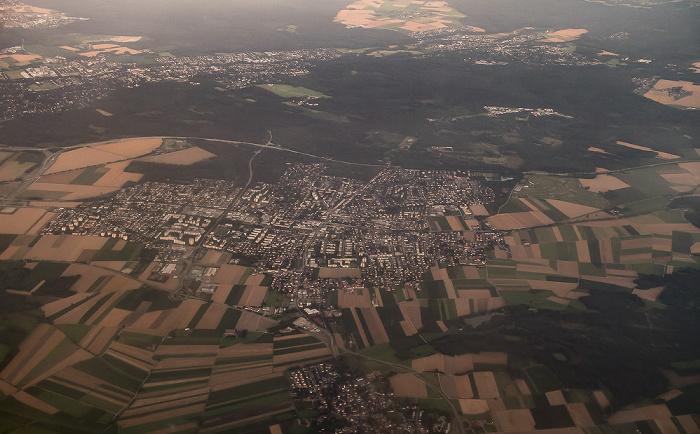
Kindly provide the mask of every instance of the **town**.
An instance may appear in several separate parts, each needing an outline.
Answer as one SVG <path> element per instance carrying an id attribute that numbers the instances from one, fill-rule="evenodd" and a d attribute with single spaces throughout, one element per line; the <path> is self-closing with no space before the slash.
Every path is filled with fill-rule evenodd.
<path id="1" fill-rule="evenodd" d="M 350 292 L 356 287 L 392 289 L 418 285 L 429 266 L 483 265 L 488 251 L 495 247 L 507 249 L 502 236 L 472 214 L 495 200 L 494 191 L 465 172 L 413 170 L 387 166 L 368 182 L 324 174 L 325 166 L 318 164 L 292 164 L 276 184 L 257 183 L 245 191 L 229 182 L 199 179 L 190 184 L 149 182 L 122 190 L 112 199 L 63 211 L 43 229 L 45 234 L 95 235 L 142 242 L 154 260 L 163 264 L 161 276 L 153 276 L 154 280 L 165 280 L 170 276 L 186 270 L 182 263 L 193 255 L 199 247 L 231 253 L 230 263 L 249 266 L 272 276 L 272 289 L 287 295 L 295 305 L 304 307 L 322 305 L 325 291 L 342 288 Z M 206 272 L 193 276 L 180 276 L 208 283 Z"/>

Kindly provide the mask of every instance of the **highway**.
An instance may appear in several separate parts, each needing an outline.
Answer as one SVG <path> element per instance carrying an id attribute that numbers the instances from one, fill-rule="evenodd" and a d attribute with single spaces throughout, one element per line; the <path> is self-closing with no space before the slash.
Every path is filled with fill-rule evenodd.
<path id="1" fill-rule="evenodd" d="M 1 200 L 5 204 L 9 204 L 22 194 L 22 192 L 41 177 L 56 161 L 63 152 L 63 150 L 58 151 L 53 153 L 49 153 L 48 150 L 43 150 L 44 154 L 48 155 L 43 164 L 33 171 L 28 178 L 24 179 L 20 185 L 6 197 Z"/>

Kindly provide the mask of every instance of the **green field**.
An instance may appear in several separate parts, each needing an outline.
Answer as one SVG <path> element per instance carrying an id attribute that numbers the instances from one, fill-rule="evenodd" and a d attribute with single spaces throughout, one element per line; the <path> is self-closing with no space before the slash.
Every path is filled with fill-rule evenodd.
<path id="1" fill-rule="evenodd" d="M 526 305 L 538 309 L 559 310 L 563 310 L 567 308 L 567 306 L 548 300 L 547 298 L 556 295 L 550 291 L 537 291 L 531 290 L 529 291 L 499 291 L 499 295 L 505 300 L 507 304 L 522 305 Z"/>
<path id="2" fill-rule="evenodd" d="M 554 176 L 535 175 L 528 177 L 524 183 L 524 187 L 520 191 L 520 196 L 524 198 L 555 199 L 592 207 L 603 209 L 610 206 L 609 202 L 600 194 L 587 191 L 576 178 L 569 178 Z"/>
<path id="3" fill-rule="evenodd" d="M 102 167 L 98 166 L 94 166 L 86 169 L 72 181 L 71 180 L 71 184 L 82 185 L 92 185 L 100 179 L 109 169 Z"/>
<path id="4" fill-rule="evenodd" d="M 326 98 L 330 98 L 330 96 L 326 95 L 321 92 L 301 86 L 295 86 L 280 84 L 261 84 L 256 86 L 273 93 L 283 98 L 298 98 L 307 97 Z"/>

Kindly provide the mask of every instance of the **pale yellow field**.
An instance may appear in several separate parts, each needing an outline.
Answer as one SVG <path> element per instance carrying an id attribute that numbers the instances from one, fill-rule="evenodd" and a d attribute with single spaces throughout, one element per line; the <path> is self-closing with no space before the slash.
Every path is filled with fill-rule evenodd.
<path id="1" fill-rule="evenodd" d="M 59 317 L 54 320 L 54 324 L 77 324 L 85 313 L 101 299 L 104 295 L 99 295 L 89 300 L 82 304 L 68 311 Z"/>
<path id="2" fill-rule="evenodd" d="M 98 44 L 93 46 L 93 48 L 103 47 L 95 50 L 81 53 L 78 54 L 85 57 L 94 57 L 100 54 L 104 54 L 111 53 L 120 55 L 125 54 L 138 54 L 142 53 L 142 51 L 126 47 L 113 44 Z"/>
<path id="3" fill-rule="evenodd" d="M 86 147 L 72 150 L 62 153 L 54 164 L 46 172 L 46 174 L 56 173 L 71 170 L 109 163 L 125 159 L 123 156 L 100 150 L 89 147 Z"/>
<path id="4" fill-rule="evenodd" d="M 356 308 L 351 308 L 350 310 L 353 316 L 353 319 L 358 327 L 358 332 L 362 341 L 364 346 L 366 347 L 370 346 L 366 335 L 365 334 L 363 327 L 360 326 L 361 324 Z"/>
<path id="5" fill-rule="evenodd" d="M 163 398 L 156 402 L 149 400 L 150 404 L 144 406 L 138 398 L 120 417 L 121 420 L 128 420 L 146 414 L 151 414 L 155 416 L 157 414 L 166 415 L 170 412 L 164 410 L 175 408 L 184 408 L 184 414 L 188 414 L 192 410 L 189 406 L 206 402 L 208 395 L 208 388 L 198 388 L 196 393 L 189 391 L 171 395 Z"/>
<path id="6" fill-rule="evenodd" d="M 403 29 L 412 32 L 420 32 L 438 29 L 443 28 L 448 26 L 439 21 L 421 22 L 416 21 L 406 22 L 406 24 L 400 27 Z"/>
<path id="7" fill-rule="evenodd" d="M 102 276 L 113 275 L 108 271 L 85 264 L 70 264 L 63 273 L 64 276 L 75 276 L 80 275 L 80 279 L 75 282 L 71 288 L 72 291 L 79 292 L 86 292 L 95 281 Z"/>
<path id="8" fill-rule="evenodd" d="M 671 154 L 654 150 L 650 148 L 621 141 L 617 141 L 618 145 L 634 149 L 652 152 L 656 152 L 659 158 L 671 160 L 681 158 L 677 155 Z"/>
<path id="9" fill-rule="evenodd" d="M 90 394 L 96 398 L 101 399 L 120 406 L 124 406 L 128 401 L 128 392 L 123 390 L 117 391 L 106 389 L 101 385 L 105 384 L 98 379 L 89 375 L 80 375 L 80 372 L 72 368 L 68 368 L 50 379 L 51 381 L 61 385 L 67 386 L 78 391 Z"/>
<path id="10" fill-rule="evenodd" d="M 480 398 L 485 399 L 492 399 L 500 397 L 499 393 L 495 378 L 492 372 L 483 371 L 481 372 L 474 372 L 473 375 L 475 384 Z"/>
<path id="11" fill-rule="evenodd" d="M 591 207 L 569 202 L 553 199 L 547 199 L 547 203 L 548 202 L 568 217 L 572 218 L 591 213 L 596 212 L 601 210 Z"/>
<path id="12" fill-rule="evenodd" d="M 174 357 L 186 355 L 196 355 L 199 357 L 203 357 L 209 355 L 215 355 L 219 349 L 219 345 L 161 345 L 156 349 L 155 355 L 161 357 Z"/>
<path id="13" fill-rule="evenodd" d="M 362 289 L 356 289 L 351 292 L 346 290 L 340 289 L 338 292 L 338 307 L 343 308 L 350 307 L 367 308 L 372 307 L 370 295 L 368 289 L 364 288 Z"/>
<path id="14" fill-rule="evenodd" d="M 696 108 L 700 108 L 700 85 L 696 85 L 691 82 L 683 81 L 660 80 L 655 84 L 654 88 L 645 93 L 644 96 L 654 101 L 668 105 L 675 105 Z M 691 92 L 691 94 L 682 98 L 676 99 L 668 94 L 668 90 L 675 87 L 680 87 L 687 92 Z"/>
<path id="15" fill-rule="evenodd" d="M 495 228 L 503 230 L 516 229 L 553 224 L 555 222 L 540 211 L 532 211 L 530 212 L 520 212 L 504 214 L 499 214 L 488 218 L 487 221 L 495 227 Z"/>
<path id="16" fill-rule="evenodd" d="M 207 310 L 205 314 L 201 319 L 196 326 L 197 329 L 213 329 L 217 328 L 223 316 L 227 310 L 227 307 L 215 304 L 211 304 Z"/>
<path id="17" fill-rule="evenodd" d="M 11 385 L 3 380 L 0 380 L 0 393 L 2 393 L 7 396 L 11 395 L 19 391 L 19 389 Z"/>
<path id="18" fill-rule="evenodd" d="M 211 299 L 213 302 L 220 303 L 224 303 L 229 295 L 234 285 L 232 282 L 228 284 L 219 284 L 214 293 Z"/>
<path id="19" fill-rule="evenodd" d="M 436 354 L 423 358 L 412 360 L 412 369 L 423 372 L 431 372 L 436 370 L 448 375 L 460 375 L 474 370 L 472 355 L 468 354 L 451 357 L 440 354 Z"/>
<path id="20" fill-rule="evenodd" d="M 39 324 L 34 330 L 20 345 L 19 352 L 0 373 L 0 378 L 8 383 L 13 384 L 18 372 L 45 343 L 48 338 L 57 330 L 48 324 Z"/>
<path id="21" fill-rule="evenodd" d="M 142 407 L 146 407 L 163 402 L 170 402 L 189 397 L 192 397 L 208 393 L 209 389 L 210 388 L 204 387 L 172 394 L 165 397 L 159 397 L 153 398 L 143 397 L 143 394 L 139 394 L 139 395 L 134 402 L 130 407 L 130 409 L 133 409 Z"/>
<path id="22" fill-rule="evenodd" d="M 200 413 L 204 411 L 206 407 L 206 399 L 199 401 L 199 403 L 166 411 L 163 411 L 139 417 L 135 417 L 130 419 L 120 419 L 117 424 L 121 428 L 127 428 L 133 426 L 156 422 L 167 419 L 181 417 L 184 415 L 191 414 Z"/>
<path id="23" fill-rule="evenodd" d="M 441 389 L 449 397 L 453 399 L 468 399 L 473 398 L 473 393 L 470 380 L 467 375 L 457 376 L 444 375 L 440 374 L 438 376 Z"/>
<path id="24" fill-rule="evenodd" d="M 107 315 L 104 319 L 100 321 L 100 325 L 108 327 L 112 327 L 121 326 L 127 317 L 133 313 L 127 310 L 119 309 L 112 309 Z"/>
<path id="25" fill-rule="evenodd" d="M 136 289 L 142 286 L 142 282 L 132 279 L 120 274 L 115 274 L 109 281 L 105 281 L 105 285 L 101 286 L 100 292 L 106 293 L 110 292 L 121 291 L 125 290 Z"/>
<path id="26" fill-rule="evenodd" d="M 445 2 L 389 2 L 382 0 L 359 0 L 349 5 L 338 13 L 334 20 L 349 27 L 355 27 L 372 28 L 390 25 L 392 29 L 398 28 L 412 32 L 431 30 L 445 27 L 448 24 L 453 24 L 453 20 L 458 20 L 464 16 L 453 9 Z M 380 15 L 376 12 L 386 3 L 390 3 L 393 8 L 405 8 L 411 3 L 421 5 L 419 9 L 431 13 L 427 16 L 408 19 L 402 18 L 392 18 Z"/>
<path id="27" fill-rule="evenodd" d="M 487 413 L 489 410 L 488 402 L 483 399 L 459 399 L 460 409 L 463 414 L 471 415 L 476 414 L 480 414 Z"/>
<path id="28" fill-rule="evenodd" d="M 236 328 L 241 329 L 245 329 L 251 331 L 263 331 L 265 326 L 262 324 L 267 324 L 267 319 L 259 315 L 244 311 L 236 324 Z"/>
<path id="29" fill-rule="evenodd" d="M 588 427 L 595 426 L 595 423 L 592 419 L 584 403 L 571 403 L 565 405 L 572 419 L 576 426 L 581 427 Z"/>
<path id="30" fill-rule="evenodd" d="M 171 310 L 161 311 L 154 311 L 145 313 L 142 315 L 132 323 L 128 331 L 134 331 L 143 333 L 146 330 L 154 330 L 159 329 L 159 324 L 173 312 L 172 308 Z"/>
<path id="31" fill-rule="evenodd" d="M 418 333 L 411 323 L 405 320 L 401 321 L 400 322 L 400 327 L 401 325 L 403 331 L 406 336 L 410 336 L 414 335 Z M 342 338 L 341 336 L 341 340 L 342 342 Z"/>
<path id="32" fill-rule="evenodd" d="M 519 391 L 522 395 L 531 395 L 531 392 L 524 379 L 517 379 L 516 378 L 515 383 Z"/>
<path id="33" fill-rule="evenodd" d="M 265 296 L 267 292 L 267 287 L 255 286 L 247 286 L 245 291 L 241 298 L 239 303 L 244 306 L 252 306 L 259 307 L 263 303 Z"/>
<path id="34" fill-rule="evenodd" d="M 208 367 L 213 366 L 216 360 L 216 356 L 211 356 L 209 357 L 191 357 L 179 358 L 175 357 L 162 360 L 156 363 L 154 367 L 154 371 L 167 370 L 175 370 L 187 368 Z"/>
<path id="35" fill-rule="evenodd" d="M 550 267 L 542 265 L 529 264 L 523 263 L 519 263 L 515 265 L 518 272 L 530 272 L 537 273 L 552 274 L 556 272 Z"/>
<path id="36" fill-rule="evenodd" d="M 123 172 L 130 163 L 130 161 L 122 161 L 124 162 L 119 162 L 108 164 L 104 167 L 109 171 L 93 184 L 94 186 L 117 187 L 121 187 L 128 182 L 138 182 L 143 176 L 142 174 L 134 173 L 129 173 Z"/>
<path id="37" fill-rule="evenodd" d="M 113 292 L 107 296 L 109 297 L 106 302 L 95 311 L 85 322 L 86 324 L 95 325 L 96 321 L 102 314 L 106 312 L 111 308 L 113 303 L 116 302 L 123 293 L 123 291 L 118 292 Z"/>
<path id="38" fill-rule="evenodd" d="M 50 316 L 88 297 L 88 294 L 83 294 L 79 293 L 44 305 L 41 308 L 45 315 L 46 316 Z"/>
<path id="39" fill-rule="evenodd" d="M 455 299 L 455 305 L 458 316 L 464 316 L 473 313 L 471 310 L 470 301 L 469 297 L 465 297 L 461 295 L 457 295 L 461 298 Z M 462 291 L 457 291 L 460 293 Z"/>
<path id="40" fill-rule="evenodd" d="M 630 410 L 619 411 L 610 416 L 608 420 L 613 424 L 620 424 L 638 421 L 663 418 L 669 418 L 673 415 L 671 413 L 665 404 L 660 404 L 656 405 L 651 405 Z"/>
<path id="41" fill-rule="evenodd" d="M 2 56 L 3 57 L 9 57 L 21 63 L 24 62 L 29 62 L 33 60 L 39 59 L 42 57 L 41 56 L 33 54 L 14 54 L 10 55 Z"/>
<path id="42" fill-rule="evenodd" d="M 0 182 L 12 181 L 23 176 L 28 169 L 35 165 L 35 163 L 29 162 L 22 162 L 14 160 L 6 161 L 0 165 Z"/>
<path id="43" fill-rule="evenodd" d="M 254 378 L 257 377 L 273 374 L 273 366 L 265 366 L 262 367 L 237 371 L 218 374 L 213 374 L 210 379 L 209 384 L 211 386 L 225 385 L 226 383 L 230 383 L 242 381 L 247 382 L 255 381 Z"/>
<path id="44" fill-rule="evenodd" d="M 685 163 L 679 163 L 679 167 L 698 177 L 700 177 L 700 162 L 689 162 Z"/>
<path id="45" fill-rule="evenodd" d="M 694 174 L 684 171 L 686 173 L 674 173 L 660 174 L 665 180 L 671 184 L 678 184 L 693 187 L 700 185 L 700 178 Z"/>
<path id="46" fill-rule="evenodd" d="M 152 357 L 153 353 L 147 350 L 126 345 L 119 343 L 121 342 L 114 341 L 110 346 L 108 351 L 113 354 L 120 354 L 128 357 L 128 358 L 152 365 L 156 364 Z"/>
<path id="47" fill-rule="evenodd" d="M 600 407 L 604 409 L 609 407 L 610 403 L 607 397 L 602 390 L 595 390 L 594 392 L 593 390 L 593 395 L 596 400 L 600 406 Z"/>
<path id="48" fill-rule="evenodd" d="M 576 242 L 577 254 L 580 263 L 581 262 L 590 262 L 590 254 L 588 245 L 587 241 L 583 240 Z"/>
<path id="49" fill-rule="evenodd" d="M 500 432 L 521 432 L 534 431 L 535 427 L 535 422 L 529 409 L 519 409 L 517 410 L 507 410 L 493 411 L 492 415 L 495 427 Z"/>
<path id="50" fill-rule="evenodd" d="M 469 205 L 469 208 L 474 216 L 489 216 L 489 214 L 484 205 L 478 204 L 471 204 L 473 205 Z"/>
<path id="51" fill-rule="evenodd" d="M 12 9 L 18 12 L 30 12 L 40 14 L 50 14 L 57 13 L 57 11 L 55 10 L 26 5 L 20 5 L 22 6 L 15 7 Z"/>
<path id="52" fill-rule="evenodd" d="M 628 249 L 634 249 L 646 247 L 652 247 L 654 243 L 654 238 L 647 237 L 645 238 L 637 238 L 621 240 L 621 249 L 625 250 Z"/>
<path id="53" fill-rule="evenodd" d="M 427 398 L 428 394 L 425 383 L 414 375 L 410 374 L 400 373 L 389 378 L 390 385 L 396 396 L 404 397 Z"/>
<path id="54" fill-rule="evenodd" d="M 548 33 L 546 39 L 544 39 L 544 42 L 558 43 L 559 42 L 568 42 L 577 39 L 582 35 L 589 32 L 585 29 L 566 29 Z"/>
<path id="55" fill-rule="evenodd" d="M 94 328 L 100 331 L 97 334 L 84 348 L 88 350 L 91 353 L 97 355 L 101 354 L 108 346 L 110 342 L 117 332 L 119 328 L 115 327 L 100 327 L 98 326 Z M 82 346 L 82 340 L 81 343 Z"/>
<path id="56" fill-rule="evenodd" d="M 218 284 L 238 284 L 241 278 L 247 269 L 247 267 L 236 265 L 223 264 L 215 275 L 212 281 Z"/>
<path id="57" fill-rule="evenodd" d="M 62 235 L 44 235 L 39 240 L 26 254 L 23 259 L 32 260 L 51 260 L 70 261 L 75 262 L 85 250 L 98 250 L 105 244 L 107 238 L 92 236 Z"/>
<path id="58" fill-rule="evenodd" d="M 36 224 L 43 220 L 47 221 L 55 215 L 54 213 L 42 209 L 28 208 L 18 208 L 12 214 L 0 213 L 0 233 L 11 234 L 23 234 L 27 233 L 36 234 L 40 228 L 35 228 Z M 49 218 L 44 219 L 47 215 Z"/>
<path id="59" fill-rule="evenodd" d="M 67 352 L 63 353 L 62 358 L 54 361 L 52 365 L 48 366 L 42 371 L 38 373 L 29 381 L 25 385 L 25 387 L 29 387 L 38 383 L 51 376 L 63 371 L 73 365 L 80 362 L 94 357 L 92 354 L 76 346 L 72 346 Z"/>
<path id="60" fill-rule="evenodd" d="M 601 174 L 592 179 L 579 179 L 579 181 L 583 187 L 588 188 L 591 192 L 602 193 L 612 190 L 615 190 L 629 187 L 629 185 L 614 176 L 605 174 Z"/>
<path id="61" fill-rule="evenodd" d="M 474 354 L 472 357 L 474 363 L 491 364 L 503 365 L 507 365 L 508 361 L 508 357 L 506 353 L 502 352 L 480 352 L 482 353 Z"/>
<path id="62" fill-rule="evenodd" d="M 273 350 L 273 344 L 245 344 L 222 348 L 218 351 L 217 356 L 219 358 L 240 357 L 255 356 L 268 355 L 272 356 Z M 293 337 L 299 337 L 298 335 Z"/>
<path id="63" fill-rule="evenodd" d="M 41 329 L 41 342 L 37 345 L 33 346 L 29 352 L 20 352 L 7 366 L 0 374 L 0 378 L 12 384 L 16 384 L 24 379 L 30 374 L 34 367 L 50 354 L 52 350 L 67 337 L 55 327 L 50 326 L 49 330 Z M 43 372 L 37 372 L 33 375 L 41 375 Z"/>
<path id="64" fill-rule="evenodd" d="M 684 415 L 676 417 L 685 431 L 689 434 L 700 434 L 700 427 L 694 420 L 693 415 Z"/>
<path id="65" fill-rule="evenodd" d="M 83 172 L 83 169 L 74 170 L 43 176 L 39 179 L 39 182 L 53 184 L 68 184 L 74 180 L 78 176 Z"/>
<path id="66" fill-rule="evenodd" d="M 546 392 L 546 397 L 551 407 L 552 406 L 562 405 L 566 404 L 566 401 L 561 390 L 556 390 L 554 391 Z"/>
<path id="67" fill-rule="evenodd" d="M 152 152 L 162 145 L 162 138 L 147 138 L 145 139 L 138 139 L 128 140 L 101 145 L 94 146 L 93 149 L 96 149 L 114 154 L 120 155 L 127 158 L 135 158 Z"/>
<path id="68" fill-rule="evenodd" d="M 198 147 L 189 148 L 174 152 L 155 156 L 141 158 L 137 161 L 151 162 L 152 163 L 176 165 L 189 165 L 215 157 L 216 155 Z"/>
<path id="69" fill-rule="evenodd" d="M 208 250 L 200 262 L 200 264 L 213 265 L 220 266 L 222 263 L 227 262 L 227 257 L 228 257 L 226 253 L 214 250 Z"/>
<path id="70" fill-rule="evenodd" d="M 57 192 L 64 193 L 60 195 L 61 200 L 73 201 L 95 197 L 115 192 L 119 188 L 111 187 L 103 187 L 80 185 L 58 184 L 52 184 L 40 182 L 36 182 L 24 191 L 23 196 L 32 197 L 38 197 L 49 199 L 55 199 L 54 194 L 49 194 L 45 198 L 43 192 Z"/>
<path id="71" fill-rule="evenodd" d="M 253 273 L 246 279 L 245 284 L 245 285 L 252 286 L 261 286 L 262 282 L 265 278 L 265 274 L 261 273 Z"/>
<path id="72" fill-rule="evenodd" d="M 101 267 L 107 268 L 118 272 L 122 270 L 126 264 L 126 261 L 92 261 L 92 264 Z M 120 246 L 120 243 L 125 243 L 125 240 L 120 240 L 117 244 L 112 250 L 122 250 L 124 246 Z"/>
<path id="73" fill-rule="evenodd" d="M 409 302 L 400 302 L 399 307 L 405 320 L 411 323 L 413 327 L 417 329 L 421 328 L 423 324 L 421 319 L 420 306 L 419 301 L 414 298 L 413 296 L 414 300 Z"/>
<path id="74" fill-rule="evenodd" d="M 385 344 L 389 342 L 389 338 L 383 325 L 381 320 L 378 315 L 377 310 L 373 308 L 361 308 L 362 313 L 375 345 Z"/>

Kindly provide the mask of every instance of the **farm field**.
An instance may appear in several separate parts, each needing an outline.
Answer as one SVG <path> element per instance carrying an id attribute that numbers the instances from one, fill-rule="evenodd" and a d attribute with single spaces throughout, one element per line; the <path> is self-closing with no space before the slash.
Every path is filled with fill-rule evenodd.
<path id="1" fill-rule="evenodd" d="M 42 208 L 6 208 L 0 211 L 0 233 L 9 234 L 15 234 L 36 235 L 42 228 L 55 214 Z"/>
<path id="2" fill-rule="evenodd" d="M 644 94 L 645 97 L 662 104 L 684 108 L 700 108 L 700 86 L 688 81 L 676 81 L 661 79 L 656 82 L 653 87 Z M 671 96 L 671 89 L 680 89 L 686 93 L 679 96 Z"/>
<path id="3" fill-rule="evenodd" d="M 159 147 L 162 143 L 162 139 L 156 138 L 151 138 L 147 139 L 135 139 L 125 140 L 120 142 L 84 147 L 72 150 L 62 153 L 54 164 L 45 174 L 49 174 L 63 172 L 93 166 L 131 159 L 150 153 Z"/>
<path id="4" fill-rule="evenodd" d="M 24 176 L 38 166 L 43 160 L 43 155 L 38 152 L 22 152 L 0 151 L 0 183 L 13 181 Z"/>
<path id="5" fill-rule="evenodd" d="M 457 26 L 461 25 L 461 19 L 466 16 L 452 8 L 444 1 L 409 1 L 359 0 L 349 5 L 336 16 L 334 20 L 349 27 L 378 28 L 400 31 L 415 32 L 425 31 Z M 417 11 L 425 14 L 419 14 L 417 18 L 391 18 L 393 11 Z M 483 29 L 475 28 L 473 30 L 483 32 Z"/>
<path id="6" fill-rule="evenodd" d="M 318 91 L 299 86 L 294 86 L 278 84 L 262 84 L 257 87 L 273 93 L 283 98 L 298 98 L 305 97 L 326 98 L 330 97 Z"/>
<path id="7" fill-rule="evenodd" d="M 56 275 L 78 273 L 81 277 L 74 286 L 82 291 L 42 307 L 46 321 L 35 328 L 24 341 L 15 355 L 4 361 L 0 376 L 3 394 L 0 419 L 4 421 L 13 413 L 13 424 L 25 424 L 29 415 L 42 415 L 51 423 L 58 414 L 69 424 L 87 432 L 103 429 L 115 420 L 121 432 L 145 432 L 164 424 L 185 428 L 201 425 L 206 431 L 235 429 L 278 414 L 290 419 L 294 409 L 283 374 L 286 369 L 329 359 L 331 353 L 324 344 L 304 334 L 289 334 L 274 338 L 264 330 L 277 323 L 268 319 L 265 326 L 257 331 L 251 318 L 254 314 L 196 300 L 170 301 L 167 292 L 141 287 L 126 290 L 123 283 L 110 289 L 108 280 L 120 277 L 100 274 L 103 270 L 80 264 L 62 264 L 62 268 L 51 272 Z M 234 336 L 229 333 L 234 330 L 244 330 L 243 335 Z"/>
<path id="8" fill-rule="evenodd" d="M 569 42 L 579 38 L 582 35 L 589 32 L 585 29 L 575 29 L 565 29 L 547 33 L 544 42 L 553 43 Z"/>
<path id="9" fill-rule="evenodd" d="M 126 184 L 140 181 L 143 177 L 142 173 L 126 172 L 127 168 L 132 162 L 136 161 L 168 165 L 189 165 L 209 159 L 216 155 L 198 147 L 181 146 L 171 140 L 164 140 L 160 138 L 146 138 L 144 139 L 131 139 L 82 147 L 63 152 L 56 161 L 42 176 L 23 191 L 19 198 L 29 200 L 40 205 L 75 206 L 75 202 L 110 194 L 116 192 Z M 43 156 L 37 153 L 24 152 L 14 155 L 0 152 L 0 182 L 14 180 L 29 171 L 43 161 Z M 155 152 L 157 155 L 146 156 Z"/>
<path id="10" fill-rule="evenodd" d="M 160 155 L 140 158 L 137 161 L 152 163 L 175 165 L 184 166 L 189 165 L 212 158 L 216 155 L 198 147 L 191 147 L 186 149 L 176 151 Z"/>
<path id="11" fill-rule="evenodd" d="M 263 286 L 264 274 L 256 274 L 251 268 L 235 265 L 223 264 L 218 269 L 212 280 L 217 286 L 211 298 L 212 301 L 219 303 L 224 303 L 231 306 L 249 306 L 260 307 L 263 303 L 269 291 L 269 286 Z"/>

